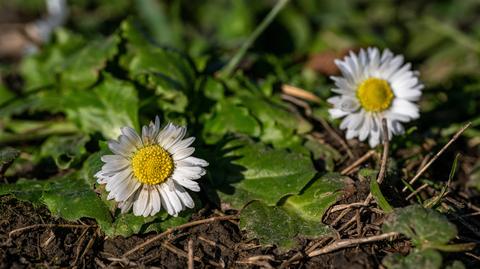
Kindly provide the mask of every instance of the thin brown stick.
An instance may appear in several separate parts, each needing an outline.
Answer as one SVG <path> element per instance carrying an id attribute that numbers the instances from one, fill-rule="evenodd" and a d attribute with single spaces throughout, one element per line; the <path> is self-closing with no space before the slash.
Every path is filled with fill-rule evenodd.
<path id="1" fill-rule="evenodd" d="M 238 215 L 227 215 L 229 216 L 225 216 L 211 217 L 211 218 L 194 221 L 168 229 L 164 232 L 157 235 L 147 240 L 141 244 L 131 249 L 123 254 L 122 257 L 123 258 L 127 257 L 140 249 L 145 247 L 150 244 L 158 240 L 163 237 L 176 231 L 195 226 L 211 222 L 238 219 Z"/>
<path id="2" fill-rule="evenodd" d="M 343 210 L 348 208 L 363 207 L 365 206 L 364 202 L 354 202 L 356 203 L 344 204 L 336 205 L 331 208 L 330 213 L 332 213 Z"/>
<path id="3" fill-rule="evenodd" d="M 284 94 L 282 94 L 281 97 L 284 100 L 292 103 L 298 106 L 303 108 L 306 116 L 311 117 L 312 113 L 312 110 L 309 104 L 306 102 L 300 99 L 298 99 L 292 96 Z"/>
<path id="4" fill-rule="evenodd" d="M 16 229 L 9 232 L 8 236 L 11 237 L 13 234 L 25 231 L 26 230 L 34 229 L 42 227 L 59 228 L 91 228 L 98 227 L 95 225 L 90 225 L 70 224 L 35 224 L 33 225 L 32 225 Z"/>
<path id="5" fill-rule="evenodd" d="M 322 126 L 330 135 L 333 138 L 337 141 L 346 152 L 349 157 L 349 158 L 353 159 L 354 158 L 354 154 L 353 153 L 346 142 L 345 141 L 328 123 L 327 121 L 320 117 L 314 117 Z"/>
<path id="6" fill-rule="evenodd" d="M 188 269 L 194 269 L 194 263 L 193 246 L 193 242 L 191 238 L 188 242 Z"/>
<path id="7" fill-rule="evenodd" d="M 388 160 L 389 144 L 389 137 L 387 122 L 385 118 L 383 119 L 382 120 L 383 140 L 383 150 L 380 170 L 377 179 L 378 184 L 381 184 L 383 181 L 386 173 L 386 169 Z"/>
<path id="8" fill-rule="evenodd" d="M 183 257 L 189 259 L 189 257 L 188 253 L 178 248 L 172 244 L 166 241 L 161 244 L 165 247 L 165 248 L 178 256 Z M 208 263 L 216 267 L 221 267 L 221 268 L 225 267 L 221 264 L 210 260 L 208 260 Z M 199 257 L 193 256 L 192 258 L 194 261 L 201 262 L 201 260 Z"/>
<path id="9" fill-rule="evenodd" d="M 81 254 L 80 253 L 81 250 L 84 242 L 85 241 L 85 237 L 88 231 L 88 229 L 84 229 L 84 230 L 76 241 L 77 245 L 75 253 L 75 258 L 72 264 L 73 266 L 77 265 L 77 263 Z"/>
<path id="10" fill-rule="evenodd" d="M 424 189 L 429 186 L 427 183 L 425 183 L 405 198 L 407 199 L 405 200 L 409 200 L 417 194 Z"/>
<path id="11" fill-rule="evenodd" d="M 262 268 L 269 268 L 273 269 L 273 268 L 268 261 L 272 261 L 275 259 L 271 256 L 269 255 L 260 255 L 256 256 L 253 256 L 239 261 L 235 261 L 236 264 L 247 264 L 259 266 Z"/>
<path id="12" fill-rule="evenodd" d="M 341 212 L 337 217 L 330 225 L 331 226 L 335 226 L 344 216 L 350 212 L 351 208 L 347 208 Z"/>
<path id="13" fill-rule="evenodd" d="M 369 159 L 375 154 L 375 151 L 373 150 L 369 150 L 368 152 L 351 164 L 340 172 L 343 175 L 347 175 L 351 173 L 354 169 Z"/>
<path id="14" fill-rule="evenodd" d="M 83 258 L 91 248 L 92 248 L 98 233 L 100 232 L 98 227 L 97 229 L 94 233 L 91 238 L 88 242 L 87 245 L 83 251 L 81 255 L 79 260 L 82 260 Z"/>
<path id="15" fill-rule="evenodd" d="M 346 239 L 337 241 L 320 249 L 312 251 L 313 252 L 308 253 L 309 258 L 310 257 L 314 257 L 323 254 L 329 253 L 337 250 L 354 246 L 361 244 L 375 242 L 385 240 L 390 238 L 394 238 L 400 234 L 396 232 L 389 232 L 391 233 L 386 233 L 374 236 L 367 237 L 355 239 Z"/>
<path id="16" fill-rule="evenodd" d="M 303 89 L 293 86 L 285 84 L 284 83 L 281 87 L 283 93 L 287 95 L 288 95 L 316 103 L 321 103 L 321 99 L 314 94 Z"/>
<path id="17" fill-rule="evenodd" d="M 105 268 L 107 267 L 101 260 L 96 257 L 95 256 L 94 260 L 97 265 L 101 268 Z"/>
<path id="18" fill-rule="evenodd" d="M 466 129 L 470 127 L 472 123 L 470 122 L 469 122 L 458 131 L 457 132 L 450 140 L 447 144 L 443 146 L 441 150 L 416 174 L 409 182 L 410 186 L 411 185 L 418 180 L 419 177 L 422 176 L 425 171 L 432 165 L 434 161 L 436 161 L 445 150 L 454 142 L 459 138 Z M 409 188 L 405 187 L 401 191 L 404 192 Z"/>

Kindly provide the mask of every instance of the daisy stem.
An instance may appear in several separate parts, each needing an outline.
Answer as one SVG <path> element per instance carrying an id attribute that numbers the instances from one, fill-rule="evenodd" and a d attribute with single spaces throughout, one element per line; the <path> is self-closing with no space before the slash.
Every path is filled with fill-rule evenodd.
<path id="1" fill-rule="evenodd" d="M 249 48 L 253 45 L 254 42 L 260 35 L 270 24 L 274 20 L 277 15 L 286 5 L 291 0 L 278 0 L 278 1 L 268 14 L 242 45 L 240 49 L 236 53 L 225 66 L 221 69 L 221 76 L 226 77 L 230 77 L 233 73 Z"/>

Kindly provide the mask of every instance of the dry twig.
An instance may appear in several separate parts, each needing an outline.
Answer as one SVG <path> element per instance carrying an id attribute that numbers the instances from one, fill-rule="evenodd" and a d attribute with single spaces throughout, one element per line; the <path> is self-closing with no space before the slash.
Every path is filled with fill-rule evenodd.
<path id="1" fill-rule="evenodd" d="M 189 239 L 188 244 L 188 269 L 194 269 L 194 262 L 193 247 L 193 243 L 192 239 Z"/>
<path id="2" fill-rule="evenodd" d="M 13 234 L 25 231 L 26 230 L 34 229 L 42 227 L 59 228 L 73 228 L 71 229 L 80 228 L 94 228 L 98 226 L 94 225 L 90 225 L 74 224 L 35 224 L 33 225 L 32 225 L 16 229 L 13 230 L 8 233 L 8 235 L 10 238 Z"/>
<path id="3" fill-rule="evenodd" d="M 381 184 L 383 181 L 386 173 L 386 169 L 388 160 L 389 146 L 388 128 L 387 123 L 385 118 L 383 119 L 382 119 L 383 139 L 383 150 L 380 170 L 377 179 L 378 184 Z"/>
<path id="4" fill-rule="evenodd" d="M 374 150 L 370 150 L 350 165 L 341 171 L 342 176 L 343 175 L 347 175 L 351 173 L 357 167 L 366 161 L 370 158 L 375 154 L 375 152 Z"/>
<path id="5" fill-rule="evenodd" d="M 168 229 L 164 232 L 157 235 L 151 238 L 139 245 L 133 248 L 126 252 L 122 255 L 122 258 L 125 258 L 139 250 L 158 240 L 163 237 L 174 232 L 175 231 L 203 224 L 212 222 L 217 221 L 229 220 L 238 219 L 238 216 L 234 215 L 228 215 L 230 216 L 225 216 L 213 217 L 206 219 L 205 219 L 194 221 Z"/>
<path id="6" fill-rule="evenodd" d="M 417 194 L 424 189 L 429 186 L 427 183 L 425 183 L 405 198 L 407 199 L 405 200 L 409 200 Z"/>
<path id="7" fill-rule="evenodd" d="M 421 169 L 417 173 L 408 183 L 411 185 L 418 180 L 419 177 L 423 175 L 423 174 L 433 163 L 433 162 L 437 160 L 440 156 L 452 143 L 456 141 L 467 128 L 469 128 L 472 123 L 470 122 L 469 122 L 458 131 L 457 132 L 450 140 L 447 144 L 443 146 L 441 150 Z M 404 192 L 409 188 L 405 187 L 401 191 Z"/>
<path id="8" fill-rule="evenodd" d="M 305 100 L 317 103 L 321 103 L 321 99 L 314 94 L 303 89 L 289 85 L 285 84 L 284 83 L 281 87 L 282 91 L 284 94 L 299 98 Z"/>
<path id="9" fill-rule="evenodd" d="M 309 258 L 310 257 L 314 257 L 319 255 L 328 253 L 341 249 L 351 247 L 357 245 L 366 243 L 370 243 L 385 240 L 390 238 L 394 238 L 400 234 L 396 232 L 389 232 L 391 233 L 386 233 L 374 236 L 367 237 L 354 239 L 346 239 L 337 241 L 320 249 L 312 251 L 313 252 L 308 253 Z"/>

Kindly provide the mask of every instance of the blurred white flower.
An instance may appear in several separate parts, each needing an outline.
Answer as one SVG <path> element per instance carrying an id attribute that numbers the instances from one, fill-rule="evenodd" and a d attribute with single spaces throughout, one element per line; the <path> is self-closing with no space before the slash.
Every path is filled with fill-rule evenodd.
<path id="1" fill-rule="evenodd" d="M 327 99 L 334 107 L 328 111 L 333 118 L 343 118 L 339 128 L 346 130 L 346 139 L 357 137 L 363 142 L 368 136 L 369 146 L 374 147 L 383 140 L 382 119 L 386 118 L 390 139 L 394 135 L 402 134 L 404 130 L 402 123 L 410 121 L 419 117 L 419 109 L 415 103 L 421 97 L 423 86 L 418 78 L 418 72 L 411 71 L 411 63 L 405 63 L 402 55 L 395 55 L 386 48 L 381 54 L 378 48 L 368 48 L 367 50 L 361 49 L 359 55 L 352 52 L 342 60 L 335 61 L 341 72 L 342 76 L 330 78 L 335 82 L 336 88 L 331 90 L 339 95 Z"/>

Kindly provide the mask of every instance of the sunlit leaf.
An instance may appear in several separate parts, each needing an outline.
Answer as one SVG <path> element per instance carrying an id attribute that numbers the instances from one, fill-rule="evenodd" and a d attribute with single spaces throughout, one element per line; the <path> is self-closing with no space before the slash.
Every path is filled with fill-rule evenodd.
<path id="1" fill-rule="evenodd" d="M 276 245 L 282 250 L 286 250 L 292 247 L 296 244 L 295 237 L 316 237 L 329 234 L 331 233 L 331 229 L 319 221 L 309 221 L 304 219 L 280 206 L 270 206 L 258 201 L 254 201 L 242 210 L 240 220 L 240 227 L 247 231 L 247 236 L 259 239 L 260 243 L 265 244 L 272 244 Z"/>
<path id="2" fill-rule="evenodd" d="M 111 223 L 111 216 L 109 211 L 105 204 L 100 199 L 94 191 L 81 179 L 77 175 L 71 174 L 50 182 L 42 195 L 41 199 L 42 203 L 46 204 L 49 209 L 53 214 L 68 220 L 77 220 L 83 217 L 93 218 L 99 223 Z"/>
<path id="3" fill-rule="evenodd" d="M 291 196 L 286 199 L 283 205 L 287 210 L 294 212 L 303 219 L 313 221 L 321 221 L 322 217 L 329 207 L 335 203 L 339 199 L 342 194 L 341 190 L 344 188 L 343 177 L 338 174 L 327 174 L 317 179 L 312 183 L 300 194 Z"/>
<path id="4" fill-rule="evenodd" d="M 118 44 L 120 40 L 118 36 L 114 35 L 109 38 L 93 41 L 79 51 L 68 58 L 62 64 L 63 69 L 61 73 L 61 83 L 63 87 L 78 89 L 87 88 L 96 82 L 100 75 L 101 70 L 105 68 L 107 61 L 111 59 L 118 51 Z"/>
<path id="5" fill-rule="evenodd" d="M 412 205 L 402 208 L 397 208 L 388 217 L 382 226 L 382 230 L 385 232 L 399 232 L 410 238 L 415 246 L 421 249 L 432 248 L 438 248 L 446 244 L 457 235 L 457 229 L 455 225 L 448 221 L 445 216 L 431 209 L 426 209 L 419 205 Z"/>
<path id="6" fill-rule="evenodd" d="M 124 126 L 129 126 L 134 128 L 138 128 L 138 100 L 137 93 L 133 85 L 127 82 L 115 79 L 107 75 L 102 82 L 90 91 L 69 92 L 66 96 L 64 101 L 67 105 L 65 109 L 69 119 L 74 122 L 86 133 L 101 132 L 105 138 L 112 139 L 116 139 L 120 132 L 120 128 Z"/>
<path id="7" fill-rule="evenodd" d="M 440 269 L 442 264 L 442 256 L 438 251 L 430 249 L 421 251 L 415 249 L 413 252 L 406 256 L 401 256 L 403 255 L 397 253 L 388 255 L 384 258 L 382 262 L 385 267 L 389 269 L 406 269 L 404 268 L 413 269 L 426 269 L 424 268 L 433 269 Z"/>
<path id="8" fill-rule="evenodd" d="M 86 153 L 85 144 L 88 142 L 89 138 L 88 136 L 80 135 L 72 135 L 70 136 L 52 136 L 47 139 L 43 144 L 41 150 L 41 155 L 46 157 L 47 156 L 52 157 L 58 167 L 64 170 L 80 160 L 82 156 Z"/>
<path id="9" fill-rule="evenodd" d="M 234 208 L 240 208 L 248 202 L 257 199 L 262 201 L 269 205 L 275 205 L 282 197 L 292 194 L 298 194 L 307 183 L 312 179 L 316 172 L 309 157 L 299 153 L 282 150 L 272 149 L 260 143 L 254 143 L 247 139 L 237 139 L 229 143 L 223 147 L 224 154 L 219 162 L 212 164 L 211 171 L 214 171 L 213 178 L 215 187 L 218 188 L 220 197 L 226 202 L 230 203 Z"/>

